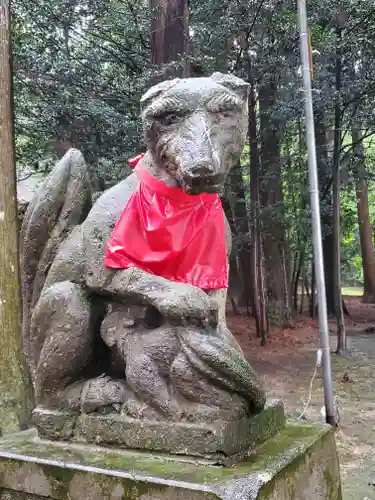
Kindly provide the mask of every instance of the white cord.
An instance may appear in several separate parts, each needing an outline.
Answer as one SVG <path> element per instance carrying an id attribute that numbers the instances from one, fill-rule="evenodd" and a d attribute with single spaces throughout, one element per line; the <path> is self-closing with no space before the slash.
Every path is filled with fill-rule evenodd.
<path id="1" fill-rule="evenodd" d="M 316 377 L 318 368 L 321 366 L 322 362 L 322 351 L 323 350 L 319 349 L 316 354 L 316 362 L 314 368 L 313 374 L 311 378 L 310 383 L 308 397 L 307 401 L 302 412 L 298 418 L 298 419 L 302 419 L 302 418 L 305 414 L 310 404 L 312 396 L 313 385 L 315 378 Z"/>

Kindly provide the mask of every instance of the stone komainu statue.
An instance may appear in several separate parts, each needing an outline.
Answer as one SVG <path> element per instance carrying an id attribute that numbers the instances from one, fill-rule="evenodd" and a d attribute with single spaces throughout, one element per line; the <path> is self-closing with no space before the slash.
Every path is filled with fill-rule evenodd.
<path id="1" fill-rule="evenodd" d="M 226 289 L 206 293 L 190 285 L 169 281 L 136 268 L 114 270 L 103 267 L 105 248 L 114 226 L 137 185 L 135 172 L 105 193 L 92 205 L 88 173 L 81 153 L 72 148 L 56 166 L 28 207 L 21 231 L 22 284 L 23 292 L 23 334 L 24 346 L 33 381 L 38 408 L 100 414 L 117 413 L 128 418 L 175 422 L 213 422 L 219 420 L 232 421 L 261 411 L 266 403 L 261 384 L 226 325 L 225 318 Z M 150 173 L 168 185 L 179 186 L 189 193 L 213 192 L 222 189 L 226 173 L 239 159 L 246 135 L 248 85 L 234 76 L 216 73 L 209 78 L 178 79 L 162 83 L 150 89 L 142 99 L 142 117 L 147 148 L 143 161 Z M 231 246 L 230 232 L 227 227 L 227 252 Z"/>

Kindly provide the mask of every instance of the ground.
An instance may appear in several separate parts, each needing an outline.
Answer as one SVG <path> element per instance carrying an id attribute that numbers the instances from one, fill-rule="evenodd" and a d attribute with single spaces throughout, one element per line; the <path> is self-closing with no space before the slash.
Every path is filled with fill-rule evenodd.
<path id="1" fill-rule="evenodd" d="M 375 382 L 375 333 L 365 332 L 368 327 L 375 324 L 375 305 L 362 304 L 357 290 L 345 290 L 345 298 L 351 317 L 346 319 L 349 353 L 347 357 L 332 356 L 333 379 L 335 399 L 340 420 L 336 437 L 339 453 L 344 493 L 344 500 L 375 500 L 375 406 L 374 402 Z M 239 340 L 250 363 L 263 376 L 269 396 L 283 399 L 290 418 L 299 418 L 305 407 L 316 361 L 316 354 L 319 347 L 319 331 L 315 321 L 305 318 L 298 320 L 294 329 L 274 329 L 270 330 L 268 346 L 261 347 L 255 333 L 255 327 L 252 319 L 244 316 L 235 316 L 229 311 L 228 316 L 229 326 Z M 322 376 L 319 369 L 312 386 L 310 403 L 302 418 L 321 423 L 325 421 L 322 409 L 324 405 Z M 332 350 L 335 350 L 335 320 L 329 320 Z"/>

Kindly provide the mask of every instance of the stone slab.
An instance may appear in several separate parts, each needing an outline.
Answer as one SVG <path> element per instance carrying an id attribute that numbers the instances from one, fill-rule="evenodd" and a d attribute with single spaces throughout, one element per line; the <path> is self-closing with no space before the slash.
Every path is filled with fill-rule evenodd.
<path id="1" fill-rule="evenodd" d="M 163 453 L 201 457 L 227 464 L 242 458 L 251 450 L 282 429 L 285 424 L 284 406 L 282 401 L 269 401 L 262 412 L 250 419 L 246 418 L 236 422 L 217 421 L 211 424 L 191 423 L 175 423 L 155 421 L 135 420 L 119 414 L 100 415 L 94 414 L 76 414 L 40 409 L 36 409 L 33 414 L 34 422 L 41 438 L 52 440 L 60 440 L 80 442 L 138 450 L 144 450 Z"/>
<path id="2" fill-rule="evenodd" d="M 242 462 L 230 467 L 217 467 L 144 453 L 67 443 L 59 443 L 40 440 L 36 433 L 26 432 L 0 442 L 0 500 L 218 500 L 342 500 L 339 467 L 333 430 L 327 427 L 321 428 L 305 425 L 287 424 L 283 429 L 258 448 L 257 452 Z"/>

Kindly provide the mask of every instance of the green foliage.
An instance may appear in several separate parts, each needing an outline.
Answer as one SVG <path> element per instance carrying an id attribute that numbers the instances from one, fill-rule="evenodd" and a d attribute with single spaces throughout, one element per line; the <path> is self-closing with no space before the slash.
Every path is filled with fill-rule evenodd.
<path id="1" fill-rule="evenodd" d="M 14 82 L 18 161 L 20 167 L 29 168 L 48 158 L 55 158 L 64 152 L 72 145 L 83 151 L 102 187 L 124 174 L 127 155 L 136 153 L 139 149 L 140 131 L 138 117 L 140 96 L 150 83 L 148 38 L 149 20 L 146 7 L 141 3 L 121 3 L 107 0 L 85 1 L 66 0 L 59 2 L 23 0 L 15 5 L 13 18 Z"/>
<path id="2" fill-rule="evenodd" d="M 356 200 L 353 196 L 353 189 L 342 191 L 341 202 L 341 212 L 342 218 L 341 229 L 342 233 L 341 248 L 342 279 L 344 284 L 355 286 L 363 283 L 363 279 L 362 260 L 360 254 L 360 246 L 358 228 L 358 224 Z"/>

